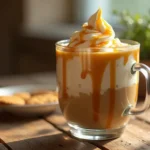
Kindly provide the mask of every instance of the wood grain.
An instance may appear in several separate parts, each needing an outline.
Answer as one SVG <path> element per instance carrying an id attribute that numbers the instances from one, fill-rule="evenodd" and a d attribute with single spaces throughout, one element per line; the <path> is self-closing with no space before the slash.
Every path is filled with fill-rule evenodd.
<path id="1" fill-rule="evenodd" d="M 67 150 L 76 150 L 81 149 L 92 150 L 96 150 L 100 149 L 105 150 L 150 150 L 150 109 L 146 112 L 142 114 L 132 118 L 129 124 L 126 128 L 124 134 L 120 138 L 112 140 L 103 141 L 87 142 L 72 138 L 69 131 L 69 128 L 59 108 L 58 108 L 56 113 L 44 118 L 45 119 L 39 118 L 28 118 L 14 117 L 10 115 L 2 114 L 1 112 L 0 121 L 0 138 L 6 143 L 8 147 L 7 147 L 0 142 L 0 150 L 47 150 L 51 149 L 56 150 L 54 149 L 62 150 L 66 149 Z M 44 73 L 46 74 L 30 75 L 23 77 L 8 77 L 10 78 L 5 77 L 0 79 L 0 85 L 7 85 L 35 83 L 47 83 L 55 85 L 55 74 L 50 75 L 49 73 Z"/>
<path id="2" fill-rule="evenodd" d="M 44 136 L 36 138 L 28 139 L 15 142 L 12 142 L 8 144 L 14 149 L 12 150 L 80 150 L 100 150 L 100 149 L 95 147 L 95 146 L 88 143 L 84 144 L 86 143 L 80 142 L 78 141 L 62 134 L 55 134 L 57 135 L 45 136 Z"/>
<path id="3" fill-rule="evenodd" d="M 96 142 L 95 145 L 102 145 L 108 149 L 119 150 L 149 150 L 150 148 L 150 134 L 147 132 L 150 132 L 150 126 L 147 124 L 139 122 L 141 121 L 135 120 L 131 120 L 131 121 L 128 126 L 127 126 L 123 135 L 119 138 L 114 140 L 110 140 L 106 141 Z"/>
<path id="4" fill-rule="evenodd" d="M 136 116 L 139 120 L 144 121 L 150 124 L 150 107 L 149 109 L 140 115 Z"/>
<path id="5" fill-rule="evenodd" d="M 59 131 L 50 124 L 42 119 L 34 118 L 36 119 L 30 119 L 26 118 L 16 117 L 10 115 L 3 114 L 0 118 L 0 137 L 11 149 L 12 150 L 42 150 L 57 149 L 67 149 L 65 150 L 74 149 L 72 150 L 79 149 L 96 150 L 101 150 L 92 144 L 80 142 L 74 139 L 73 139 Z"/>
<path id="6" fill-rule="evenodd" d="M 10 115 L 2 114 L 1 113 L 0 120 L 0 137 L 3 141 L 7 142 L 11 142 L 15 141 L 22 140 L 30 138 L 37 137 L 45 135 L 54 135 L 59 133 L 61 133 L 57 130 L 52 126 L 48 123 L 46 122 L 42 119 L 34 118 L 35 119 L 29 118 L 31 119 L 26 118 L 16 117 Z"/>
<path id="7" fill-rule="evenodd" d="M 124 133 L 120 138 L 112 140 L 104 141 L 91 142 L 95 145 L 99 147 L 104 147 L 109 150 L 149 150 L 150 148 L 150 128 L 149 124 L 146 123 L 139 120 L 137 120 L 133 118 L 130 122 L 128 126 L 126 128 Z M 69 131 L 69 128 L 67 124 L 66 125 L 66 120 L 62 116 L 60 111 L 58 108 L 57 113 L 56 113 L 52 116 L 46 117 L 45 119 L 56 126 L 60 129 L 63 130 L 69 134 L 71 134 L 67 131 Z"/>
<path id="8" fill-rule="evenodd" d="M 0 150 L 10 150 L 8 149 L 2 144 L 0 144 Z"/>
<path id="9" fill-rule="evenodd" d="M 67 131 L 68 133 L 69 129 L 69 125 L 68 127 L 67 122 L 66 120 L 63 116 L 59 107 L 57 107 L 55 113 L 51 116 L 45 117 L 46 120 L 52 124 L 57 126 L 57 128 L 64 130 L 62 131 Z"/>

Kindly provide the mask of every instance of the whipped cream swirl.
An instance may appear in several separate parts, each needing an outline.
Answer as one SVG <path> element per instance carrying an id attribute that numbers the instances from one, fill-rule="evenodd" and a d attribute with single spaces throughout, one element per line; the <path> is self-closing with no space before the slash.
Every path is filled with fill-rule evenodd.
<path id="1" fill-rule="evenodd" d="M 101 9 L 97 9 L 99 10 L 89 18 L 88 22 L 84 23 L 82 27 L 81 31 L 76 31 L 72 36 L 70 39 L 69 47 L 82 48 L 93 47 L 97 47 L 101 48 L 110 47 L 114 45 L 116 46 L 117 45 L 121 46 L 122 45 L 119 39 L 114 39 L 115 35 L 113 28 L 102 18 L 102 11 Z"/>

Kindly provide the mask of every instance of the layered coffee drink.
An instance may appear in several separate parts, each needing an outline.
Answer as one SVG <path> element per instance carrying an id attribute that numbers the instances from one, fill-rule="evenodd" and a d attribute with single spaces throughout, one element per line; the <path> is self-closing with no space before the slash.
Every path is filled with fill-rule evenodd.
<path id="1" fill-rule="evenodd" d="M 138 73 L 131 72 L 131 69 L 135 62 L 139 62 L 139 46 L 135 45 L 135 46 L 127 41 L 121 41 L 117 38 L 115 38 L 115 34 L 113 29 L 102 17 L 102 12 L 100 8 L 97 12 L 90 17 L 87 23 L 84 23 L 81 30 L 74 33 L 73 34 L 69 41 L 63 41 L 59 43 L 56 48 L 57 62 L 57 76 L 59 92 L 59 100 L 60 106 L 65 117 L 70 124 L 76 125 L 82 128 L 91 129 L 115 129 L 123 127 L 129 121 L 129 116 L 125 116 L 124 113 L 128 106 L 135 106 L 136 104 L 138 92 Z"/>

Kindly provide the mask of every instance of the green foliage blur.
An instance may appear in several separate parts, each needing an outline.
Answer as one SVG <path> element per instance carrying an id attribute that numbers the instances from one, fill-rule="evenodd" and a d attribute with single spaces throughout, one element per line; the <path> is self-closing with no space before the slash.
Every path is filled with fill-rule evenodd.
<path id="1" fill-rule="evenodd" d="M 120 23 L 123 27 L 124 29 L 122 33 L 120 38 L 124 39 L 128 39 L 132 40 L 137 41 L 141 44 L 141 50 L 140 57 L 142 60 L 149 59 L 150 59 L 150 13 L 149 11 L 147 15 L 134 14 L 136 15 L 131 14 L 129 11 L 124 11 L 120 12 L 115 10 L 114 9 L 113 14 L 118 17 Z"/>

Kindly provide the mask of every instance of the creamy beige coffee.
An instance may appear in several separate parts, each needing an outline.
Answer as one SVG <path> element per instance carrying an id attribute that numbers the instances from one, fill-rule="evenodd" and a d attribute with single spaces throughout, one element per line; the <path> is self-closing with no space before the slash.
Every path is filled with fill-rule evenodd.
<path id="1" fill-rule="evenodd" d="M 124 126 L 128 122 L 129 118 L 123 114 L 126 108 L 130 105 L 134 106 L 136 105 L 138 89 L 138 73 L 131 74 L 131 70 L 132 66 L 135 62 L 139 62 L 139 47 L 134 47 L 122 42 L 118 39 L 114 38 L 114 32 L 112 28 L 102 17 L 101 10 L 98 10 L 94 15 L 90 17 L 88 23 L 85 23 L 80 31 L 75 32 L 71 38 L 69 43 L 62 45 L 62 47 L 56 46 L 57 64 L 57 76 L 59 91 L 59 101 L 62 111 L 68 122 L 79 126 L 83 128 L 98 129 L 106 129 L 119 128 Z"/>
<path id="2" fill-rule="evenodd" d="M 61 108 L 63 111 L 64 115 L 69 122 L 74 123 L 80 126 L 81 127 L 93 129 L 100 129 L 115 128 L 119 128 L 123 126 L 128 122 L 129 118 L 129 116 L 120 116 L 128 105 L 129 104 L 135 105 L 135 98 L 137 85 L 133 85 L 133 86 L 116 90 L 115 93 L 115 97 L 114 101 L 110 101 L 110 96 L 111 90 L 109 90 L 102 95 L 100 95 L 100 100 L 98 108 L 98 112 L 94 113 L 93 106 L 93 102 L 92 95 L 88 95 L 81 93 L 79 97 L 70 97 L 67 99 L 60 99 L 60 104 Z M 94 120 L 97 115 L 98 119 Z M 131 100 L 129 102 L 128 98 L 129 99 Z"/>

